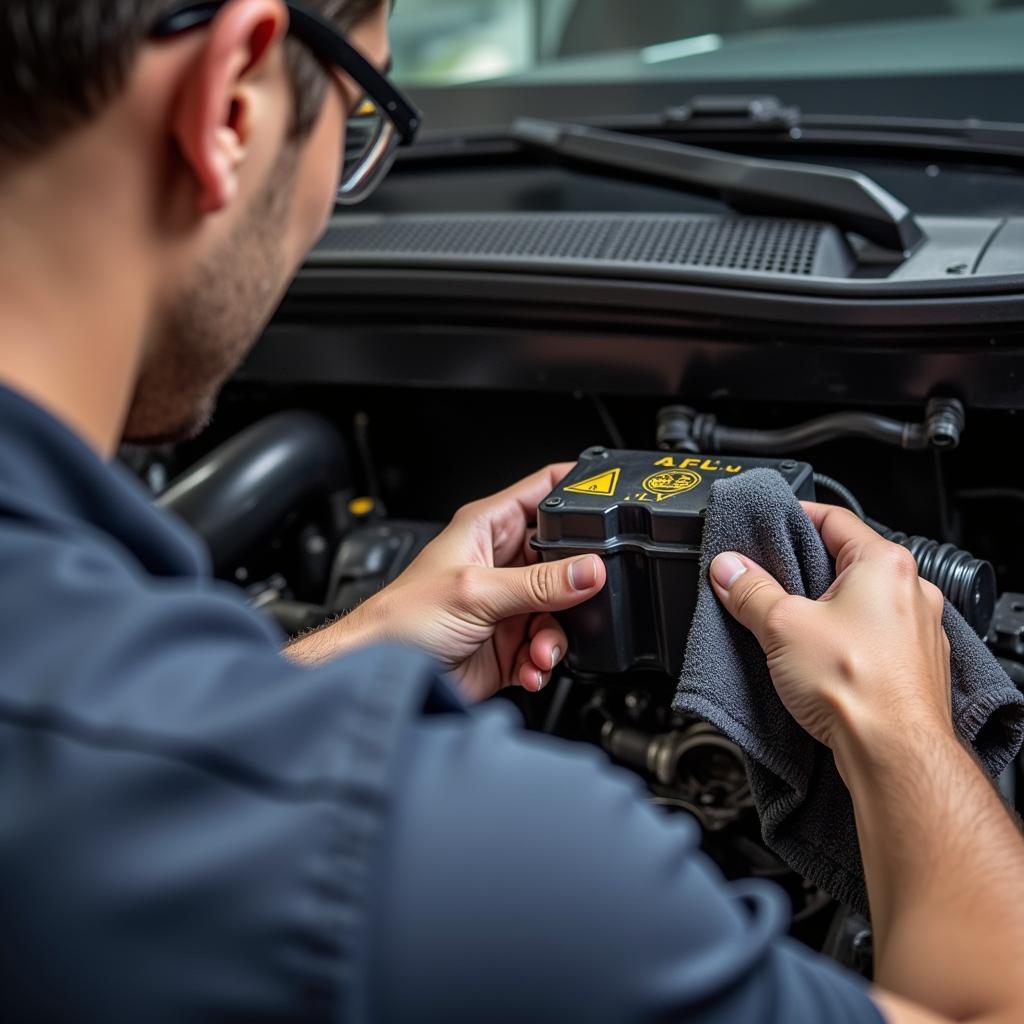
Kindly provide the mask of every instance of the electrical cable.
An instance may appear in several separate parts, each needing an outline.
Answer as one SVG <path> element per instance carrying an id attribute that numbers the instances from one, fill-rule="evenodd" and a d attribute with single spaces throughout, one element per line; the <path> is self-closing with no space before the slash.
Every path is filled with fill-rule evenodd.
<path id="1" fill-rule="evenodd" d="M 611 441 L 612 447 L 621 450 L 627 447 L 624 437 L 609 410 L 606 404 L 600 396 L 594 393 L 588 393 L 596 411 Z"/>
<path id="2" fill-rule="evenodd" d="M 865 512 L 859 501 L 847 487 L 826 474 L 815 472 L 813 478 L 816 489 L 827 491 L 834 497 L 839 499 L 837 503 L 853 512 L 861 519 L 865 520 Z"/>

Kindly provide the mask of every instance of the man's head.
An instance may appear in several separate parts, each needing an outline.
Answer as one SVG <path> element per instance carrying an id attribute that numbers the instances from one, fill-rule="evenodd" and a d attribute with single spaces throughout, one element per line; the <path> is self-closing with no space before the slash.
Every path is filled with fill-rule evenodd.
<path id="1" fill-rule="evenodd" d="M 342 73 L 328 73 L 300 44 L 286 37 L 290 17 L 282 0 L 227 0 L 207 23 L 164 39 L 151 39 L 152 27 L 176 4 L 169 0 L 3 0 L 0 21 L 0 194 L 9 176 L 42 178 L 73 150 L 82 168 L 81 182 L 67 187 L 87 189 L 104 165 L 124 179 L 124 187 L 144 191 L 137 208 L 141 221 L 129 232 L 122 221 L 111 221 L 111 233 L 125 232 L 135 250 L 124 257 L 153 263 L 140 348 L 135 354 L 135 395 L 127 416 L 125 436 L 140 441 L 191 435 L 207 421 L 219 389 L 247 352 L 331 212 L 340 173 L 346 119 L 362 98 L 358 85 Z M 305 6 L 330 18 L 372 65 L 387 63 L 387 0 L 306 0 Z"/>

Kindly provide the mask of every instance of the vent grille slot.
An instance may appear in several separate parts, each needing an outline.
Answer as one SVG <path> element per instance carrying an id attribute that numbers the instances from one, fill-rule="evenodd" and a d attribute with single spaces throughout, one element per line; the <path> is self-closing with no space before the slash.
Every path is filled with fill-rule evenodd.
<path id="1" fill-rule="evenodd" d="M 705 268 L 787 275 L 815 275 L 823 239 L 835 233 L 835 229 L 818 222 L 774 218 L 684 215 L 644 216 L 575 215 L 407 217 L 336 221 L 317 250 L 321 254 L 336 254 L 345 259 L 438 261 L 464 259 L 507 261 L 532 260 L 614 263 L 641 266 Z"/>
<path id="2" fill-rule="evenodd" d="M 778 273 L 809 275 L 813 273 L 822 225 L 811 222 L 746 218 L 717 218 L 684 222 L 648 221 L 639 223 L 627 221 L 615 240 L 614 251 L 607 258 L 625 261 Z"/>

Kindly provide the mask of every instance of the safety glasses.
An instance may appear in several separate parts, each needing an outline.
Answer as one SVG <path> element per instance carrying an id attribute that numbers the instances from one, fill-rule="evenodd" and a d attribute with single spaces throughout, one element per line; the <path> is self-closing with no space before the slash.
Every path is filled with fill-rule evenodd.
<path id="1" fill-rule="evenodd" d="M 392 166 L 398 147 L 412 143 L 421 123 L 420 114 L 410 101 L 360 54 L 329 21 L 298 3 L 285 0 L 290 16 L 289 34 L 308 48 L 325 67 L 340 69 L 364 90 L 364 98 L 348 122 L 342 172 L 337 199 L 342 205 L 355 205 L 369 196 L 378 186 Z M 210 23 L 227 0 L 182 5 L 162 17 L 150 34 L 153 39 L 164 39 Z"/>

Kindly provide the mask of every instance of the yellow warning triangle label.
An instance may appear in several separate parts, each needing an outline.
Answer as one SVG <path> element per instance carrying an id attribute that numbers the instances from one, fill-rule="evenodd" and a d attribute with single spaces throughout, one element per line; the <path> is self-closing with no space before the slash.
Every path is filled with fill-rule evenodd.
<path id="1" fill-rule="evenodd" d="M 610 496 L 614 495 L 619 479 L 621 468 L 616 468 L 563 488 L 565 491 L 577 493 Z"/>

